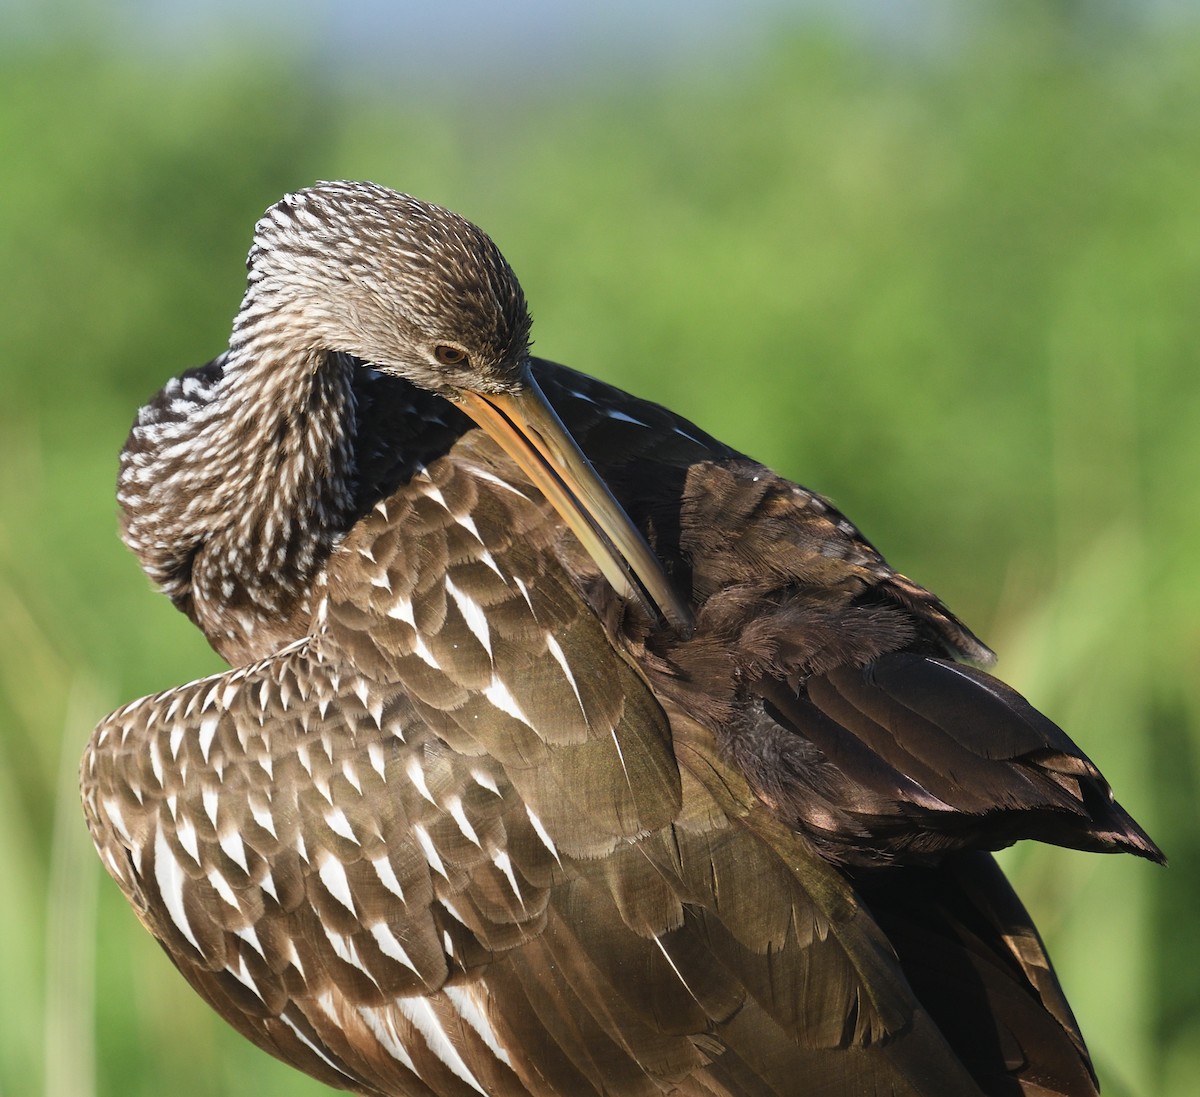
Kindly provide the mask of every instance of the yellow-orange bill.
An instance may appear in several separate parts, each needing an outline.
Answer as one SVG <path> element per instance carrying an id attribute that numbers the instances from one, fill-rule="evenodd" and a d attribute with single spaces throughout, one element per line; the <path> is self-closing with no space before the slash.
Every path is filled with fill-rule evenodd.
<path id="1" fill-rule="evenodd" d="M 598 565 L 614 589 L 625 596 L 639 600 L 650 614 L 686 632 L 692 628 L 691 612 L 673 587 L 645 540 L 592 467 L 526 368 L 522 388 L 518 394 L 488 394 L 465 390 L 460 393 L 461 407 L 514 459 L 553 506 Z"/>

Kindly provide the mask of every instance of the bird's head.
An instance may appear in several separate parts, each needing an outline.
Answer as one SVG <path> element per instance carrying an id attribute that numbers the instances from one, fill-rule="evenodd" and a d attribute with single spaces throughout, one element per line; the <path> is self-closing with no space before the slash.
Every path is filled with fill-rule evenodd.
<path id="1" fill-rule="evenodd" d="M 322 183 L 282 198 L 259 219 L 248 261 L 249 287 L 231 344 L 252 340 L 259 350 L 274 339 L 279 351 L 304 351 L 314 361 L 324 352 L 341 352 L 455 402 L 508 452 L 574 532 L 616 590 L 640 602 L 652 614 L 686 631 L 691 616 L 641 535 L 594 470 L 538 387 L 529 364 L 530 317 L 519 282 L 497 247 L 482 230 L 448 210 L 367 182 Z"/>
<path id="2" fill-rule="evenodd" d="M 288 195 L 268 209 L 257 224 L 248 262 L 250 289 L 248 309 L 268 308 L 287 339 L 306 343 L 309 350 L 345 352 L 423 388 L 454 399 L 464 389 L 494 393 L 514 391 L 528 357 L 530 317 L 520 283 L 497 247 L 481 229 L 449 210 L 368 182 L 327 182 Z"/>

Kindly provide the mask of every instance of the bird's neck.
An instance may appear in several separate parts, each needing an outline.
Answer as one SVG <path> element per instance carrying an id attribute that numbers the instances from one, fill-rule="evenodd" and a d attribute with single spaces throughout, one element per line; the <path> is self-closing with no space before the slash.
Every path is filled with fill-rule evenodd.
<path id="1" fill-rule="evenodd" d="M 230 562 L 237 574 L 259 577 L 265 595 L 275 585 L 305 584 L 342 528 L 353 502 L 355 410 L 350 366 L 342 356 L 317 351 L 276 362 L 260 356 L 245 367 L 226 370 L 228 390 L 223 399 L 226 424 L 212 432 L 226 450 L 225 465 L 234 473 L 224 492 L 223 513 L 228 516 Z"/>
<path id="2" fill-rule="evenodd" d="M 197 623 L 222 655 L 244 658 L 266 654 L 295 635 L 311 611 L 311 588 L 337 536 L 344 530 L 354 503 L 354 449 L 355 411 L 351 364 L 341 355 L 235 342 L 218 379 L 178 420 L 152 414 L 171 386 L 144 410 L 123 455 L 121 481 L 125 538 L 152 579 Z"/>

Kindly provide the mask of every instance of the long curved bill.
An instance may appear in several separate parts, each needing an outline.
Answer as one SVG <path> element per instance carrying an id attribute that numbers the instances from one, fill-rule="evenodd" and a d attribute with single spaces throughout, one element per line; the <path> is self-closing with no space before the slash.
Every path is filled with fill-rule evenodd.
<path id="1" fill-rule="evenodd" d="M 652 616 L 688 633 L 692 626 L 692 614 L 671 584 L 646 541 L 592 467 L 526 367 L 520 394 L 494 394 L 465 390 L 460 391 L 461 408 L 506 450 L 554 507 L 619 594 L 639 600 Z"/>

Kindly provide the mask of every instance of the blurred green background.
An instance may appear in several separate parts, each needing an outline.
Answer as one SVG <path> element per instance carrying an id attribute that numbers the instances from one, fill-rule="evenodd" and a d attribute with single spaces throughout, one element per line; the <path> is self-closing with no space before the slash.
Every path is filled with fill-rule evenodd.
<path id="1" fill-rule="evenodd" d="M 544 67 L 506 46 L 394 43 L 419 59 L 407 73 L 359 62 L 352 43 L 329 57 L 317 35 L 215 34 L 195 49 L 124 40 L 100 7 L 56 3 L 40 21 L 29 4 L 0 18 L 0 955 L 0 1094 L 58 1097 L 295 1097 L 326 1092 L 229 1033 L 186 987 L 101 872 L 85 833 L 74 787 L 77 760 L 92 725 L 109 707 L 217 668 L 201 637 L 150 588 L 117 538 L 113 489 L 117 455 L 136 407 L 170 375 L 221 350 L 240 297 L 251 226 L 266 204 L 316 178 L 370 178 L 453 207 L 489 229 L 522 277 L 535 312 L 537 351 L 669 404 L 784 473 L 834 497 L 901 569 L 937 590 L 1001 652 L 1000 673 L 1071 731 L 1173 860 L 1170 868 L 1045 848 L 1016 848 L 1003 859 L 1047 938 L 1110 1095 L 1200 1095 L 1200 832 L 1197 828 L 1200 610 L 1200 10 L 1105 3 L 1044 3 L 912 4 L 913 27 L 893 7 L 887 25 L 758 11 L 758 33 L 655 51 L 635 25 L 581 67 L 550 40 Z M 681 35 L 694 16 L 677 7 Z"/>

